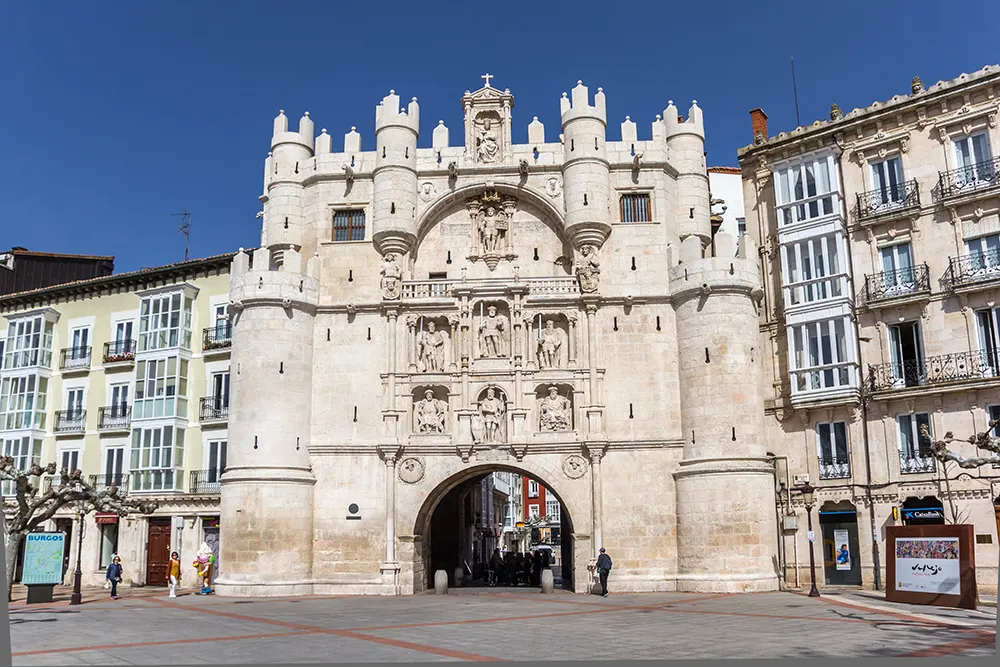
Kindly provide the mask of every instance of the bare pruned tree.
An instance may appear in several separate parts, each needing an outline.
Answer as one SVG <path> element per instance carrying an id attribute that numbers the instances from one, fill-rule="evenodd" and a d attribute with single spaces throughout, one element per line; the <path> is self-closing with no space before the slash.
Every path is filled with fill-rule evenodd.
<path id="1" fill-rule="evenodd" d="M 990 431 L 998 424 L 1000 420 L 993 420 L 989 422 L 987 431 L 971 436 L 964 441 L 974 445 L 979 449 L 991 452 L 990 456 L 976 456 L 964 457 L 952 451 L 949 446 L 956 441 L 951 431 L 947 432 L 942 440 L 934 441 L 931 446 L 934 457 L 943 462 L 955 462 L 960 468 L 971 469 L 993 464 L 1000 465 L 1000 437 L 990 436 Z"/>
<path id="2" fill-rule="evenodd" d="M 6 562 L 6 577 L 9 599 L 11 594 L 18 551 L 25 536 L 53 517 L 60 509 L 69 506 L 85 514 L 94 511 L 116 514 L 121 517 L 137 513 L 150 514 L 159 506 L 153 501 L 127 498 L 127 493 L 113 484 L 97 490 L 85 481 L 81 471 L 64 469 L 55 477 L 56 465 L 51 463 L 44 467 L 33 463 L 27 471 L 20 470 L 12 457 L 2 456 L 0 460 L 0 481 L 9 483 L 13 488 L 13 496 L 4 496 L 2 505 L 4 545 Z M 54 476 L 44 479 L 42 475 Z"/>

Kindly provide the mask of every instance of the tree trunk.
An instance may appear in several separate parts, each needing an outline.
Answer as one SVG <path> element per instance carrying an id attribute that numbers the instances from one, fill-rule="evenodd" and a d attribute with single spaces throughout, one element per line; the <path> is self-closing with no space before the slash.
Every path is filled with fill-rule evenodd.
<path id="1" fill-rule="evenodd" d="M 5 532 L 4 535 L 4 553 L 6 569 L 6 578 L 8 593 L 8 601 L 11 601 L 13 583 L 19 549 L 23 539 L 23 535 L 19 534 L 11 535 Z"/>

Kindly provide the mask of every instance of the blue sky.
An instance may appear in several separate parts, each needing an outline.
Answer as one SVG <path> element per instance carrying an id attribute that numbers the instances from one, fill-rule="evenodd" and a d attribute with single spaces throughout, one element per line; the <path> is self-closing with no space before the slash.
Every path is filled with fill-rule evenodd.
<path id="1" fill-rule="evenodd" d="M 274 115 L 283 108 L 295 124 L 304 110 L 342 146 L 342 135 L 355 124 L 367 150 L 374 146 L 374 107 L 390 89 L 421 102 L 421 146 L 430 146 L 432 129 L 440 118 L 461 138 L 461 94 L 480 87 L 484 71 L 496 75 L 491 84 L 514 93 L 514 140 L 526 141 L 526 124 L 537 114 L 551 139 L 559 134 L 559 97 L 581 79 L 593 90 L 602 85 L 608 98 L 609 139 L 618 139 L 624 115 L 637 122 L 640 139 L 649 138 L 651 121 L 672 99 L 684 111 L 695 98 L 705 113 L 709 164 L 736 166 L 736 149 L 751 142 L 749 109 L 760 105 L 769 116 L 770 135 L 796 126 L 788 57 L 794 56 L 802 123 L 826 117 L 833 101 L 846 111 L 909 91 L 911 77 L 919 74 L 927 85 L 1000 62 L 1000 48 L 933 2 L 912 0 L 906 3 L 777 1 L 723 2 L 438 2 L 263 2 L 249 1 L 93 2 L 5 2 L 0 14 L 3 103 L 0 107 L 3 152 L 0 167 L 7 213 L 0 225 L 0 249 L 18 245 L 41 251 L 115 255 L 117 272 L 183 260 L 184 241 L 175 212 L 191 211 L 191 256 L 208 256 L 259 243 L 258 199 Z M 965 0 L 961 15 L 978 26 L 1000 25 L 1000 1 Z"/>

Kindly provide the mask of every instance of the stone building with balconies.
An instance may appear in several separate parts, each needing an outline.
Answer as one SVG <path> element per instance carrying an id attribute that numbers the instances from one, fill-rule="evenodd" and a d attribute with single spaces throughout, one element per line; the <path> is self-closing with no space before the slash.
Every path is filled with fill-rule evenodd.
<path id="1" fill-rule="evenodd" d="M 977 571 L 982 590 L 996 590 L 1000 470 L 945 468 L 930 455 L 929 443 L 949 431 L 961 438 L 986 429 L 990 419 L 1000 418 L 1000 142 L 1000 67 L 993 66 L 927 87 L 915 76 L 909 93 L 844 114 L 834 103 L 828 119 L 769 137 L 764 111 L 751 110 L 753 144 L 740 150 L 748 232 L 759 242 L 766 291 L 761 316 L 762 349 L 766 351 L 768 441 L 779 462 L 778 516 L 802 514 L 801 503 L 786 489 L 806 477 L 818 490 L 821 584 L 872 585 L 878 557 L 884 578 L 884 528 L 895 521 L 975 524 Z M 800 521 L 789 517 L 781 542 L 783 568 L 790 583 L 808 581 L 808 543 Z M 846 539 L 852 554 L 850 569 L 837 568 L 832 553 Z"/>
<path id="2" fill-rule="evenodd" d="M 171 549 L 192 557 L 202 541 L 218 548 L 220 477 L 226 467 L 228 432 L 230 329 L 228 314 L 229 269 L 233 253 L 166 266 L 75 281 L 0 296 L 0 450 L 26 469 L 33 462 L 81 471 L 95 487 L 110 485 L 159 500 L 160 508 L 151 516 L 87 515 L 81 554 L 84 585 L 101 585 L 112 554 L 119 553 L 125 565 L 125 584 L 166 585 L 166 565 Z M 47 529 L 67 532 L 65 565 L 67 582 L 71 581 L 76 566 L 78 518 L 69 507 L 48 523 Z M 2 490 L 6 502 L 12 499 L 10 488 Z"/>

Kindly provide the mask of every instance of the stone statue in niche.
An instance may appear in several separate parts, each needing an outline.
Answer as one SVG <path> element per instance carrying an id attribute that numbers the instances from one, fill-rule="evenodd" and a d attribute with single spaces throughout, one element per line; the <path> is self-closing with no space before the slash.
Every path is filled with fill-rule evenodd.
<path id="1" fill-rule="evenodd" d="M 444 368 L 444 353 L 446 341 L 446 334 L 437 330 L 435 321 L 427 321 L 426 329 L 419 332 L 417 337 L 418 359 L 420 366 L 421 372 L 442 372 Z"/>
<path id="2" fill-rule="evenodd" d="M 484 358 L 500 358 L 505 356 L 506 330 L 505 318 L 497 314 L 496 306 L 490 306 L 487 311 L 487 315 L 481 319 L 479 326 L 479 346 L 480 356 Z"/>
<path id="3" fill-rule="evenodd" d="M 480 401 L 473 423 L 473 441 L 489 444 L 495 444 L 504 442 L 505 436 L 504 421 L 506 413 L 506 406 L 505 401 L 502 397 L 498 396 L 495 387 L 489 387 L 485 398 Z"/>
<path id="4" fill-rule="evenodd" d="M 494 191 L 488 191 L 478 197 L 468 200 L 467 206 L 471 222 L 476 234 L 472 251 L 468 258 L 472 262 L 483 260 L 493 272 L 501 259 L 512 261 L 517 257 L 512 251 L 512 222 L 517 200 L 511 197 L 504 197 Z"/>
<path id="5" fill-rule="evenodd" d="M 500 160 L 500 146 L 498 136 L 496 131 L 492 126 L 493 121 L 490 117 L 484 118 L 482 127 L 479 131 L 479 135 L 477 141 L 477 157 L 479 162 L 484 163 L 494 163 Z"/>
<path id="6" fill-rule="evenodd" d="M 481 246 L 484 252 L 489 254 L 501 252 L 506 250 L 506 235 L 508 228 L 508 222 L 505 216 L 499 212 L 495 206 L 488 206 L 481 219 L 479 229 Z"/>
<path id="7" fill-rule="evenodd" d="M 551 432 L 570 431 L 572 422 L 571 407 L 570 400 L 559 394 L 557 387 L 551 385 L 548 389 L 549 394 L 541 400 L 539 407 L 539 429 L 544 432 Z"/>
<path id="8" fill-rule="evenodd" d="M 417 428 L 420 433 L 444 433 L 447 410 L 447 402 L 435 399 L 432 390 L 428 389 L 424 394 L 425 398 L 414 405 L 414 410 L 417 423 Z"/>
<path id="9" fill-rule="evenodd" d="M 577 263 L 575 271 L 579 281 L 581 291 L 588 293 L 592 293 L 597 291 L 599 284 L 600 265 L 596 250 L 592 245 L 588 245 L 581 249 L 582 259 Z"/>
<path id="10" fill-rule="evenodd" d="M 554 320 L 546 320 L 544 327 L 539 333 L 537 344 L 538 349 L 537 353 L 539 368 L 544 369 L 558 368 L 562 367 L 561 358 L 561 354 L 563 346 L 563 332 L 555 328 Z"/>
<path id="11" fill-rule="evenodd" d="M 381 276 L 381 287 L 383 298 L 390 300 L 394 300 L 400 298 L 401 274 L 402 274 L 400 265 L 396 261 L 396 255 L 390 252 L 385 255 L 382 263 L 380 272 Z"/>

